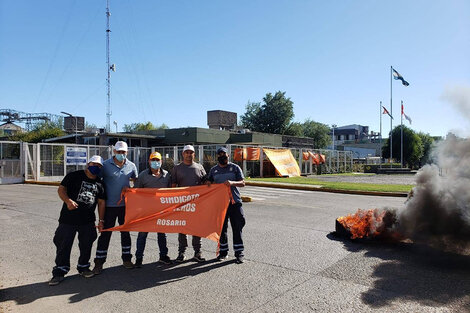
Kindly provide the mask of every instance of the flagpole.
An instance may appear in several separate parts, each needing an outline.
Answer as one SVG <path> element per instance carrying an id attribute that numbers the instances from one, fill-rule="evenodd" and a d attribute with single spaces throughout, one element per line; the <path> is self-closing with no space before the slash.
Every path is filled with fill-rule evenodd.
<path id="1" fill-rule="evenodd" d="M 379 106 L 380 124 L 380 167 L 381 169 L 382 161 L 382 114 L 383 116 L 382 109 L 382 102 L 381 100 Z"/>
<path id="2" fill-rule="evenodd" d="M 403 168 L 403 100 L 401 100 L 401 160 L 401 168 Z"/>
<path id="3" fill-rule="evenodd" d="M 393 126 L 392 122 L 393 118 L 392 119 L 393 115 L 392 96 L 392 79 L 393 73 L 392 75 L 393 68 L 391 65 L 390 74 L 390 113 L 391 117 L 390 122 L 390 163 L 391 167 L 393 167 L 393 163 L 392 159 L 393 153 L 392 154 L 393 149 L 393 145 L 392 134 Z"/>

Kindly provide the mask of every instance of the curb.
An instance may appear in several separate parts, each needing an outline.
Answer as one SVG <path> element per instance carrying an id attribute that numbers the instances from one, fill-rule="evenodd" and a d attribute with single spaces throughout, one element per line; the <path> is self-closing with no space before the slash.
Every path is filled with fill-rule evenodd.
<path id="1" fill-rule="evenodd" d="M 388 192 L 361 191 L 351 190 L 345 190 L 325 188 L 318 186 L 307 185 L 291 184 L 281 183 L 263 182 L 259 182 L 245 181 L 245 185 L 249 186 L 268 187 L 273 188 L 288 189 L 301 190 L 323 192 L 337 193 L 359 195 L 377 196 L 398 197 L 408 197 L 408 193 Z M 61 182 L 49 182 L 29 181 L 25 181 L 24 184 L 32 184 L 54 186 L 59 186 Z M 245 202 L 251 202 L 249 200 Z"/>
<path id="2" fill-rule="evenodd" d="M 55 186 L 59 186 L 60 184 L 60 182 L 48 182 L 32 181 L 24 181 L 24 184 L 33 184 L 42 185 Z"/>
<path id="3" fill-rule="evenodd" d="M 325 188 L 318 186 L 307 185 L 291 184 L 279 183 L 263 182 L 259 182 L 245 181 L 245 185 L 252 186 L 265 187 L 287 189 L 302 190 L 324 192 L 336 193 L 349 194 L 361 195 L 376 196 L 401 197 L 407 197 L 408 195 L 407 193 L 391 192 L 381 192 L 367 191 L 345 190 Z"/>

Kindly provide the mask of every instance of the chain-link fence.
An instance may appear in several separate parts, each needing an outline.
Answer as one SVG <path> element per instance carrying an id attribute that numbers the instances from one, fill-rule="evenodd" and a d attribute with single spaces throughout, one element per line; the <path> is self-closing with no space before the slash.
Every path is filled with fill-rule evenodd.
<path id="1" fill-rule="evenodd" d="M 113 156 L 113 146 L 107 146 L 40 143 L 36 144 L 16 142 L 0 142 L 0 183 L 21 182 L 25 180 L 34 181 L 61 181 L 65 175 L 73 171 L 85 168 L 87 159 L 93 155 L 100 155 L 105 160 Z M 247 145 L 195 145 L 195 160 L 203 165 L 207 173 L 217 162 L 217 149 L 222 146 L 227 148 L 230 156 L 230 160 L 241 167 L 246 177 L 267 177 L 276 175 L 275 168 L 263 152 L 263 148 L 276 149 L 287 149 L 280 147 L 252 146 Z M 303 175 L 352 172 L 353 164 L 353 159 L 351 151 L 314 150 L 290 148 L 293 156 L 297 162 Z M 131 161 L 136 164 L 137 169 L 141 171 L 148 167 L 148 156 L 155 151 L 161 152 L 162 157 L 162 168 L 171 171 L 175 165 L 182 161 L 183 146 L 160 146 L 158 147 L 129 147 L 127 157 Z M 323 155 L 325 163 L 317 164 L 311 159 L 304 160 L 303 154 L 309 151 L 313 154 Z M 83 154 L 80 163 L 69 155 L 70 151 Z M 247 151 L 255 152 L 255 157 L 246 156 Z"/>

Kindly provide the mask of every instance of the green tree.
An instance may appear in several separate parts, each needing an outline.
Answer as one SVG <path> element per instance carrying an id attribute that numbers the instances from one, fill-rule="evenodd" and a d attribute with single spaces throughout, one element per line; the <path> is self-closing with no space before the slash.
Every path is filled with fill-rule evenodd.
<path id="1" fill-rule="evenodd" d="M 426 134 L 422 132 L 418 132 L 417 134 L 421 139 L 421 140 L 423 147 L 423 155 L 419 161 L 419 163 L 420 167 L 426 164 L 431 162 L 431 151 L 434 144 L 434 138 L 428 134 Z"/>
<path id="2" fill-rule="evenodd" d="M 254 131 L 277 134 L 284 134 L 288 128 L 294 116 L 293 107 L 293 102 L 285 96 L 285 92 L 278 91 L 273 96 L 271 93 L 267 93 L 263 100 L 264 104 L 248 102 L 245 114 L 241 116 L 241 120 L 244 127 L 248 128 Z"/>
<path id="3" fill-rule="evenodd" d="M 158 126 L 152 125 L 154 124 L 149 121 L 145 123 L 140 123 L 124 124 L 123 128 L 125 132 L 142 132 L 154 130 L 163 129 L 168 129 L 169 127 L 164 123 Z"/>
<path id="4" fill-rule="evenodd" d="M 257 102 L 251 102 L 249 100 L 245 107 L 246 110 L 245 114 L 241 116 L 241 125 L 244 127 L 254 131 L 256 130 L 260 122 L 259 117 L 260 119 L 261 113 L 260 115 L 261 107 L 261 103 Z"/>
<path id="5" fill-rule="evenodd" d="M 46 121 L 35 126 L 32 131 L 22 133 L 18 133 L 9 137 L 9 140 L 16 141 L 21 141 L 33 143 L 37 143 L 42 141 L 45 139 L 57 137 L 64 136 L 65 134 L 60 123 L 56 123 L 48 121 Z"/>
<path id="6" fill-rule="evenodd" d="M 403 126 L 403 165 L 412 168 L 419 168 L 420 161 L 423 156 L 423 144 L 421 138 L 410 128 Z M 401 126 L 397 126 L 392 130 L 393 152 L 392 157 L 396 160 L 400 160 L 401 154 Z M 390 143 L 388 139 L 383 146 L 382 154 L 384 158 L 388 158 L 390 155 Z"/>
<path id="7" fill-rule="evenodd" d="M 302 124 L 303 132 L 303 136 L 313 138 L 314 140 L 314 144 L 316 149 L 326 148 L 330 144 L 332 139 L 329 134 L 330 133 L 330 129 L 328 125 L 313 121 L 313 120 L 308 119 Z"/>
<path id="8" fill-rule="evenodd" d="M 304 136 L 304 133 L 303 126 L 301 123 L 297 122 L 294 122 L 290 124 L 284 133 L 284 135 L 294 136 L 298 136 L 300 137 Z"/>

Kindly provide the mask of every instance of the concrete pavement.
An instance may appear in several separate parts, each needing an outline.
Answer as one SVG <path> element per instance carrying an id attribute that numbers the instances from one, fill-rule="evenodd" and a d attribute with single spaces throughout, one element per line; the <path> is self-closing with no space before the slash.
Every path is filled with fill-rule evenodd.
<path id="1" fill-rule="evenodd" d="M 463 312 L 470 310 L 470 257 L 443 252 L 415 244 L 372 242 L 355 242 L 332 236 L 334 221 L 339 216 L 354 212 L 359 208 L 396 207 L 403 205 L 404 198 L 354 195 L 276 189 L 260 187 L 245 187 L 242 193 L 259 199 L 244 205 L 247 222 L 244 232 L 247 263 L 236 265 L 232 256 L 227 262 L 214 262 L 216 243 L 203 239 L 204 254 L 211 260 L 202 264 L 187 262 L 178 265 L 160 266 L 155 263 L 158 255 L 154 233 L 149 235 L 142 269 L 125 270 L 120 263 L 119 233 L 113 233 L 106 268 L 102 275 L 88 279 L 77 276 L 75 268 L 78 250 L 76 242 L 72 252 L 71 272 L 60 285 L 53 287 L 47 285 L 55 254 L 52 238 L 56 228 L 61 204 L 56 192 L 57 187 L 32 185 L 1 185 L 0 191 L 0 309 L 6 312 L 174 312 L 304 312 L 312 311 L 329 312 Z M 173 259 L 177 252 L 177 234 L 168 234 L 170 255 Z M 134 254 L 136 234 L 132 233 L 132 251 Z"/>

